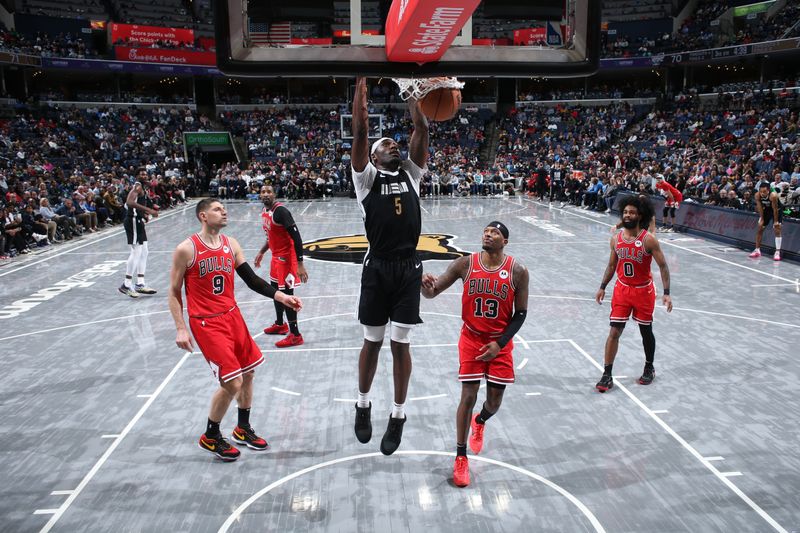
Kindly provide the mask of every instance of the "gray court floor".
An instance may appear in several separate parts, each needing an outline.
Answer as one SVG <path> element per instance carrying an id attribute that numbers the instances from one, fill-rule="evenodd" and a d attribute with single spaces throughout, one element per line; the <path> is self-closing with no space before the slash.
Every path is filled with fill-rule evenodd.
<path id="1" fill-rule="evenodd" d="M 309 259 L 310 282 L 296 291 L 306 304 L 300 316 L 305 346 L 278 351 L 260 330 L 274 321 L 273 303 L 237 284 L 237 294 L 245 319 L 268 360 L 257 373 L 252 423 L 272 443 L 269 452 L 242 451 L 240 461 L 225 465 L 197 447 L 214 384 L 202 356 L 177 349 L 166 297 L 171 250 L 198 227 L 192 209 L 169 212 L 149 224 L 150 248 L 148 283 L 160 290 L 156 296 L 131 300 L 118 293 L 127 252 L 123 234 L 113 230 L 0 268 L 0 316 L 0 339 L 5 373 L 0 394 L 0 531 L 192 531 L 642 531 L 800 531 L 799 387 L 800 265 L 748 259 L 744 251 L 684 235 L 659 234 L 671 271 L 675 311 L 655 310 L 657 380 L 648 388 L 635 383 L 644 363 L 639 332 L 632 324 L 623 335 L 615 370 L 617 387 L 605 395 L 596 394 L 610 306 L 592 301 L 607 260 L 612 216 L 557 209 L 519 198 L 424 200 L 423 231 L 454 236 L 452 246 L 476 251 L 484 224 L 498 218 L 511 228 L 509 251 L 530 269 L 529 317 L 515 343 L 516 384 L 509 388 L 502 409 L 487 425 L 484 452 L 471 458 L 472 485 L 462 490 L 451 484 L 455 410 L 459 395 L 456 344 L 460 325 L 460 288 L 423 302 L 423 324 L 413 332 L 414 365 L 403 444 L 394 456 L 384 457 L 377 451 L 391 405 L 391 356 L 384 351 L 373 390 L 375 435 L 368 445 L 357 443 L 352 428 L 361 331 L 354 318 L 360 271 L 359 265 Z M 305 241 L 363 232 L 355 200 L 290 203 Z M 230 234 L 239 239 L 251 259 L 263 241 L 257 204 L 230 204 Z M 425 271 L 442 273 L 447 261 L 425 261 Z M 233 408 L 222 425 L 228 433 L 236 421 Z"/>

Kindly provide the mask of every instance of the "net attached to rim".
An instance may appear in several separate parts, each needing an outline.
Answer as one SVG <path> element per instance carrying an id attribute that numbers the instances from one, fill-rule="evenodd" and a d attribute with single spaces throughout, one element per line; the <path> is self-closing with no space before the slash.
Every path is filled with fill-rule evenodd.
<path id="1" fill-rule="evenodd" d="M 405 101 L 412 98 L 419 100 L 432 91 L 440 88 L 463 89 L 464 83 L 459 81 L 453 77 L 436 77 L 432 78 L 391 78 L 398 86 L 400 90 L 400 97 Z"/>

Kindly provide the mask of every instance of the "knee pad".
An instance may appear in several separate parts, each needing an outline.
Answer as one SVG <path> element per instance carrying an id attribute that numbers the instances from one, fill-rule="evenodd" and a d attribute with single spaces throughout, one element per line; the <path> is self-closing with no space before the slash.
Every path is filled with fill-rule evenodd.
<path id="1" fill-rule="evenodd" d="M 393 324 L 391 326 L 391 334 L 390 336 L 392 341 L 405 344 L 410 344 L 410 335 L 411 327 L 404 325 Z"/>
<path id="2" fill-rule="evenodd" d="M 372 342 L 383 342 L 385 334 L 386 324 L 385 324 L 381 326 L 373 326 L 363 325 L 364 335 L 365 340 Z"/>

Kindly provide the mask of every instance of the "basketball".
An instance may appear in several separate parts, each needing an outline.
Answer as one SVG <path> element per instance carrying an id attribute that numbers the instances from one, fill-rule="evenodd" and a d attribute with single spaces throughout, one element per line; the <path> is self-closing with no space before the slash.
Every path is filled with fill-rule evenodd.
<path id="1" fill-rule="evenodd" d="M 422 112 L 432 121 L 445 121 L 453 118 L 461 105 L 462 98 L 460 89 L 444 88 L 440 88 L 432 91 L 423 97 L 420 103 Z"/>

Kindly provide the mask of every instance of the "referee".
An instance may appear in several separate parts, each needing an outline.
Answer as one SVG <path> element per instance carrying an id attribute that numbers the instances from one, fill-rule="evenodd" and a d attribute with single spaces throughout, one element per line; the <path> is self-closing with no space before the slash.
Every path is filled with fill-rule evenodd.
<path id="1" fill-rule="evenodd" d="M 357 78 L 353 104 L 353 138 L 351 159 L 353 180 L 358 201 L 361 206 L 369 248 L 363 265 L 359 303 L 359 320 L 364 330 L 364 341 L 359 358 L 359 388 L 356 409 L 355 432 L 359 442 L 368 443 L 372 437 L 371 406 L 368 396 L 377 367 L 379 352 L 383 342 L 387 324 L 391 321 L 391 350 L 393 358 L 394 404 L 380 447 L 382 454 L 391 455 L 399 446 L 406 417 L 404 410 L 412 364 L 409 346 L 409 334 L 414 325 L 422 322 L 419 315 L 421 281 L 423 270 L 416 249 L 421 230 L 421 213 L 419 201 L 420 181 L 426 171 L 429 143 L 428 123 L 416 100 L 409 100 L 409 108 L 414 127 L 409 144 L 409 159 L 402 160 L 397 141 L 383 137 L 370 145 L 368 139 L 367 85 L 365 78 Z"/>

